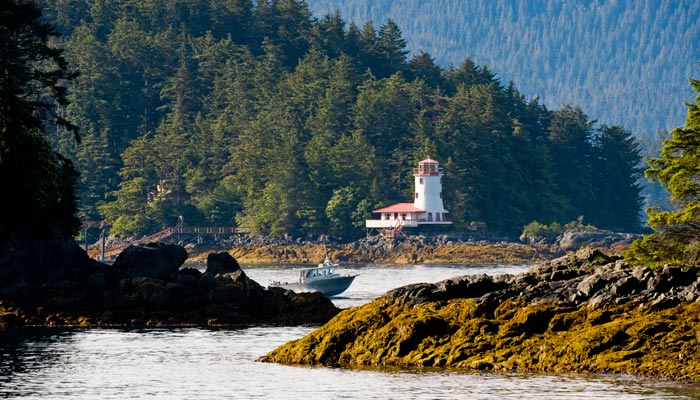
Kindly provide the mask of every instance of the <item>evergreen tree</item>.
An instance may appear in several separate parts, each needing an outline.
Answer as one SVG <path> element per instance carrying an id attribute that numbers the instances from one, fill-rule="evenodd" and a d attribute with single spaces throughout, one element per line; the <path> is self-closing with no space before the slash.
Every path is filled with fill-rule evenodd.
<path id="1" fill-rule="evenodd" d="M 333 194 L 326 207 L 326 214 L 330 223 L 330 232 L 344 239 L 353 239 L 357 237 L 354 218 L 356 211 L 361 200 L 361 192 L 357 189 L 353 187 L 345 187 L 334 190 Z"/>
<path id="2" fill-rule="evenodd" d="M 379 56 L 379 52 L 377 40 L 377 33 L 372 20 L 369 20 L 363 25 L 361 30 L 357 31 L 352 30 L 348 32 L 352 39 L 356 39 L 358 47 L 357 56 L 359 68 L 362 72 L 369 72 L 373 77 L 377 77 L 376 72 L 373 70 Z"/>
<path id="3" fill-rule="evenodd" d="M 377 50 L 379 58 L 374 70 L 377 77 L 387 77 L 397 73 L 403 73 L 405 66 L 407 52 L 406 47 L 406 41 L 403 39 L 401 31 L 396 23 L 389 19 L 385 24 L 380 27 L 377 36 Z"/>
<path id="4" fill-rule="evenodd" d="M 86 128 L 85 146 L 77 149 L 63 129 L 49 132 L 51 141 L 75 159 L 80 171 L 84 214 L 92 218 L 106 217 L 122 235 L 149 233 L 173 224 L 179 214 L 190 224 L 244 224 L 258 233 L 315 235 L 332 231 L 348 239 L 362 233 L 363 222 L 373 208 L 412 198 L 413 168 L 428 155 L 440 161 L 446 174 L 443 183 L 445 204 L 455 222 L 478 220 L 488 223 L 491 232 L 516 233 L 530 220 L 565 223 L 582 215 L 601 223 L 624 226 L 634 213 L 634 188 L 622 178 L 633 176 L 624 160 L 633 158 L 622 129 L 595 126 L 582 110 L 569 106 L 551 113 L 536 99 L 526 100 L 511 83 L 504 89 L 495 73 L 467 58 L 457 69 L 442 70 L 429 53 L 421 52 L 406 61 L 406 43 L 393 20 L 376 29 L 370 21 L 360 29 L 352 22 L 347 26 L 337 12 L 315 21 L 303 0 L 219 0 L 171 1 L 103 0 L 81 3 L 87 14 L 82 19 L 61 8 L 76 1 L 46 0 L 72 35 L 66 43 L 73 63 L 84 72 L 71 86 L 71 105 L 57 110 Z M 619 182 L 601 178 L 610 177 L 620 169 Z M 614 207 L 630 207 L 612 216 Z M 630 188 L 612 193 L 610 187 Z"/>
<path id="5" fill-rule="evenodd" d="M 677 208 L 669 210 L 657 206 L 646 209 L 649 216 L 648 224 L 656 232 L 634 243 L 628 255 L 634 262 L 655 265 L 663 263 L 682 263 L 696 265 L 700 264 L 700 192 L 700 80 L 690 78 L 690 83 L 697 95 L 693 103 L 687 103 L 688 111 L 685 125 L 672 130 L 670 139 L 664 140 L 661 156 L 649 160 L 650 168 L 645 171 L 645 175 L 652 181 L 658 181 L 666 187 L 670 194 L 670 199 Z"/>
<path id="6" fill-rule="evenodd" d="M 474 100 L 474 93 L 464 86 L 460 86 L 454 96 L 449 98 L 436 126 L 436 137 L 437 147 L 441 153 L 433 156 L 441 161 L 445 172 L 443 187 L 446 208 L 448 208 L 455 223 L 466 221 L 486 221 L 482 205 L 486 204 L 486 191 L 488 183 L 486 179 L 484 167 L 487 155 L 483 150 L 486 146 L 487 135 L 482 125 L 479 111 Z"/>
<path id="7" fill-rule="evenodd" d="M 451 93 L 454 93 L 454 90 L 463 85 L 468 87 L 476 85 L 488 85 L 496 82 L 496 77 L 486 66 L 478 67 L 468 56 L 463 62 L 458 69 L 452 70 L 448 73 L 449 87 Z"/>
<path id="8" fill-rule="evenodd" d="M 52 46 L 51 40 L 58 36 L 54 26 L 43 19 L 41 10 L 34 1 L 16 0 L 0 0 L 0 102 L 0 181 L 4 192 L 4 205 L 0 214 L 0 239 L 13 232 L 24 232 L 31 235 L 49 236 L 55 233 L 75 233 L 80 226 L 80 221 L 76 218 L 77 200 L 75 196 L 77 173 L 71 161 L 53 150 L 45 135 L 50 127 L 73 130 L 75 140 L 79 139 L 76 127 L 64 119 L 58 111 L 68 104 L 65 83 L 77 75 L 69 70 L 62 50 Z"/>
<path id="9" fill-rule="evenodd" d="M 593 179 L 593 184 L 597 197 L 596 201 L 597 207 L 594 214 L 590 215 L 589 221 L 597 227 L 628 231 L 637 231 L 640 227 L 640 218 L 639 214 L 641 207 L 640 187 L 637 183 L 641 175 L 640 156 L 638 145 L 631 133 L 618 126 L 610 127 L 603 125 L 597 129 L 594 140 Z"/>
<path id="10" fill-rule="evenodd" d="M 323 52 L 330 58 L 335 58 L 348 53 L 345 41 L 345 23 L 342 19 L 339 12 L 331 14 L 327 14 L 312 27 L 312 46 Z"/>
<path id="11" fill-rule="evenodd" d="M 142 234 L 151 233 L 159 229 L 152 211 L 154 203 L 162 198 L 165 194 L 164 188 L 160 184 L 156 167 L 156 160 L 157 156 L 154 152 L 152 140 L 145 136 L 135 140 L 122 154 L 123 166 L 118 172 L 121 179 L 118 190 L 110 193 L 111 201 L 97 207 L 105 219 L 107 224 L 111 226 L 111 233 L 123 235 Z"/>
<path id="12" fill-rule="evenodd" d="M 368 81 L 365 86 L 361 87 L 353 111 L 354 128 L 363 135 L 374 149 L 377 163 L 383 167 L 377 171 L 379 181 L 385 188 L 386 201 L 398 201 L 403 198 L 402 191 L 408 184 L 405 179 L 405 173 L 415 166 L 409 165 L 410 155 L 409 145 L 411 136 L 410 127 L 418 107 L 414 94 L 415 87 L 405 81 L 400 75 L 396 74 L 389 78 L 378 81 Z"/>
<path id="13" fill-rule="evenodd" d="M 118 180 L 116 174 L 119 168 L 110 154 L 107 134 L 97 134 L 90 130 L 82 139 L 80 148 L 77 153 L 77 167 L 80 172 L 80 196 L 82 200 L 80 214 L 83 219 L 95 221 L 102 219 L 98 209 L 106 200 L 106 194 L 115 190 L 118 186 Z"/>
<path id="14" fill-rule="evenodd" d="M 254 23 L 253 16 L 254 8 L 252 0 L 212 0 L 210 3 L 211 12 L 210 10 L 211 25 L 204 27 L 207 32 L 211 32 L 214 37 L 221 40 L 225 40 L 229 38 L 239 45 L 251 45 L 255 39 Z"/>
<path id="15" fill-rule="evenodd" d="M 550 153 L 558 195 L 568 199 L 567 204 L 561 210 L 557 220 L 562 221 L 572 221 L 582 215 L 586 216 L 594 213 L 595 203 L 595 195 L 592 183 L 592 155 L 593 123 L 579 107 L 572 107 L 567 105 L 553 113 L 549 129 L 549 135 L 551 146 Z"/>
<path id="16" fill-rule="evenodd" d="M 408 62 L 407 71 L 408 80 L 421 79 L 429 86 L 433 88 L 444 87 L 444 71 L 439 66 L 435 64 L 435 60 L 426 52 L 421 51 Z"/>
<path id="17" fill-rule="evenodd" d="M 652 182 L 642 176 L 639 183 L 642 187 L 643 209 L 656 205 L 666 209 L 671 209 L 673 206 L 668 198 L 669 194 L 663 186 L 658 181 Z M 647 167 L 646 160 L 653 158 L 659 158 L 664 139 L 670 139 L 669 131 L 657 131 L 654 135 L 637 137 L 639 143 L 642 159 L 645 160 L 644 165 Z"/>

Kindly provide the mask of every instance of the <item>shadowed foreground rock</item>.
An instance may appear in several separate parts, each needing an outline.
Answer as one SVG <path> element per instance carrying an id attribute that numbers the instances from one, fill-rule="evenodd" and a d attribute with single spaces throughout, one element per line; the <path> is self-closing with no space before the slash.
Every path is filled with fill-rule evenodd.
<path id="1" fill-rule="evenodd" d="M 697 382 L 700 378 L 700 354 L 697 350 L 700 339 L 700 281 L 697 270 L 669 267 L 654 271 L 644 268 L 631 268 L 619 259 L 587 249 L 562 258 L 541 264 L 521 275 L 489 277 L 484 275 L 460 277 L 433 284 L 417 284 L 395 289 L 367 305 L 343 311 L 325 325 L 303 338 L 284 345 L 263 357 L 261 361 L 295 364 L 319 364 L 337 366 L 431 366 L 486 370 L 584 371 L 634 374 Z"/>
<path id="2" fill-rule="evenodd" d="M 57 326 L 230 326 L 248 324 L 316 324 L 326 322 L 340 311 L 321 293 L 307 293 L 295 294 L 291 291 L 266 289 L 247 277 L 234 258 L 227 253 L 209 254 L 205 273 L 189 268 L 180 268 L 188 255 L 181 246 L 158 243 L 130 247 L 124 250 L 112 267 L 90 259 L 72 240 L 38 242 L 12 238 L 0 246 L 0 328 L 17 327 L 30 325 Z"/>

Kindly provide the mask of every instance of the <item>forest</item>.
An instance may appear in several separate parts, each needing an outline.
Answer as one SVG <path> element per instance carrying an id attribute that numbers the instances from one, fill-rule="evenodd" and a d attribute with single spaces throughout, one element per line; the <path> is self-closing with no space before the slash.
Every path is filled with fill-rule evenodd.
<path id="1" fill-rule="evenodd" d="M 306 2 L 297 0 L 254 1 L 250 0 L 42 0 L 47 19 L 55 22 L 70 67 L 80 73 L 68 86 L 68 104 L 56 112 L 80 128 L 80 145 L 62 124 L 46 129 L 53 147 L 70 159 L 79 173 L 78 190 L 81 220 L 106 220 L 112 234 L 128 236 L 147 234 L 175 224 L 181 215 L 190 226 L 238 226 L 257 234 L 304 236 L 330 234 L 347 241 L 364 235 L 364 221 L 374 209 L 413 198 L 412 175 L 418 161 L 428 156 L 439 161 L 444 172 L 442 197 L 456 228 L 470 221 L 485 222 L 491 234 L 515 235 L 530 221 L 567 223 L 583 216 L 585 222 L 601 228 L 630 231 L 640 230 L 640 148 L 633 134 L 627 128 L 594 120 L 573 103 L 549 110 L 537 97 L 525 97 L 513 83 L 502 82 L 491 68 L 465 56 L 456 67 L 440 67 L 431 54 L 422 51 L 410 56 L 401 28 L 390 20 L 375 26 L 370 20 L 360 25 L 346 22 L 338 11 L 315 18 Z"/>
<path id="2" fill-rule="evenodd" d="M 390 19 L 401 26 L 411 52 L 416 53 L 422 50 L 430 53 L 440 66 L 459 65 L 466 55 L 492 67 L 501 79 L 515 82 L 525 96 L 537 96 L 549 107 L 559 107 L 568 103 L 579 104 L 593 118 L 615 125 L 622 125 L 640 137 L 654 136 L 660 131 L 666 133 L 683 122 L 686 111 L 683 101 L 692 101 L 694 96 L 687 79 L 695 74 L 695 64 L 700 57 L 698 45 L 692 45 L 700 34 L 700 2 L 693 0 L 654 0 L 620 1 L 582 0 L 573 1 L 551 0 L 524 1 L 514 0 L 402 0 L 308 0 L 309 4 L 317 17 L 339 9 L 346 20 L 361 24 L 369 20 L 382 23 Z"/>

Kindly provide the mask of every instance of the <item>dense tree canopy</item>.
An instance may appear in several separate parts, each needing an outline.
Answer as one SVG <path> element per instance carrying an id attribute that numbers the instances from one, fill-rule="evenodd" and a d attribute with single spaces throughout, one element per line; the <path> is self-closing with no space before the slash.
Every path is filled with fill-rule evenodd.
<path id="1" fill-rule="evenodd" d="M 414 55 L 408 70 L 426 67 L 421 78 L 433 86 L 434 77 L 428 64 L 417 64 L 425 61 L 426 50 L 431 53 L 431 60 L 441 66 L 460 65 L 467 55 L 491 66 L 501 79 L 515 81 L 523 95 L 539 97 L 541 103 L 552 109 L 575 103 L 594 119 L 610 125 L 621 125 L 632 132 L 641 143 L 645 158 L 659 156 L 661 137 L 683 121 L 685 111 L 682 102 L 692 99 L 692 92 L 686 84 L 686 78 L 692 75 L 693 63 L 698 59 L 698 47 L 687 44 L 696 42 L 700 34 L 700 2 L 693 0 L 654 0 L 620 1 L 581 0 L 573 1 L 551 0 L 530 1 L 510 0 L 401 0 L 307 0 L 317 17 L 329 12 L 341 12 L 347 20 L 356 23 L 371 20 L 378 22 L 392 20 L 402 27 L 408 50 Z M 641 179 L 644 206 L 667 203 L 667 193 L 660 185 Z"/>
<path id="2" fill-rule="evenodd" d="M 529 96 L 538 95 L 543 103 L 552 108 L 575 102 L 594 118 L 614 125 L 621 124 L 639 136 L 653 136 L 658 131 L 667 131 L 678 125 L 684 116 L 683 101 L 691 99 L 692 93 L 685 83 L 698 56 L 698 47 L 692 45 L 700 34 L 700 2 L 693 0 L 652 0 L 618 1 L 582 0 L 573 1 L 551 0 L 526 1 L 516 0 L 308 0 L 309 5 L 318 16 L 338 10 L 349 21 L 360 23 L 369 20 L 381 23 L 390 19 L 402 27 L 408 50 L 417 55 L 426 50 L 443 66 L 459 65 L 467 55 L 486 63 L 504 80 L 514 80 L 523 93 Z"/>
<path id="3" fill-rule="evenodd" d="M 115 234 L 144 234 L 175 223 L 181 214 L 189 225 L 239 225 L 258 233 L 275 235 L 332 233 L 347 240 L 364 234 L 363 223 L 374 208 L 413 199 L 413 168 L 428 155 L 438 160 L 444 169 L 443 198 L 457 229 L 466 221 L 485 221 L 493 233 L 516 234 L 530 221 L 567 222 L 583 214 L 587 222 L 602 227 L 633 229 L 638 227 L 639 190 L 634 184 L 639 160 L 631 133 L 619 126 L 596 125 L 579 107 L 567 106 L 551 112 L 536 99 L 527 99 L 511 84 L 504 86 L 490 69 L 466 58 L 458 68 L 442 69 L 427 52 L 408 59 L 400 28 L 392 20 L 375 28 L 372 22 L 347 25 L 337 12 L 316 21 L 303 0 L 246 1 L 148 2 L 132 0 L 70 1 L 45 1 L 66 36 L 65 45 L 72 64 L 82 72 L 72 85 L 66 114 L 85 131 L 83 145 L 76 148 L 63 131 L 53 131 L 52 139 L 73 158 L 81 173 L 81 210 L 85 219 L 106 219 Z M 84 10 L 79 19 L 68 7 Z"/>
<path id="4" fill-rule="evenodd" d="M 3 206 L 0 212 L 0 240 L 11 232 L 21 231 L 33 235 L 45 236 L 56 232 L 73 233 L 81 225 L 75 216 L 77 206 L 75 193 L 77 173 L 69 160 L 53 150 L 44 133 L 47 123 L 55 129 L 68 130 L 73 141 L 78 139 L 75 127 L 64 119 L 61 110 L 67 103 L 65 82 L 75 77 L 69 70 L 61 51 L 52 45 L 51 39 L 57 36 L 54 26 L 43 20 L 41 10 L 33 1 L 15 0 L 0 0 L 0 183 L 3 193 Z"/>

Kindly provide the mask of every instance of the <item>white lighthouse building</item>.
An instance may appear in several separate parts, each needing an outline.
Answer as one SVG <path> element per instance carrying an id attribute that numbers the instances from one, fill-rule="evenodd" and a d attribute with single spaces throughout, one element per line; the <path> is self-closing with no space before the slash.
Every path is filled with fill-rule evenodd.
<path id="1" fill-rule="evenodd" d="M 418 163 L 418 167 L 414 174 L 415 189 L 413 203 L 399 203 L 372 211 L 380 214 L 380 219 L 365 220 L 367 229 L 377 229 L 387 232 L 399 232 L 403 227 L 412 228 L 425 225 L 448 225 L 452 223 L 447 217 L 448 212 L 444 207 L 442 199 L 442 172 L 437 161 L 433 160 L 428 158 Z"/>

